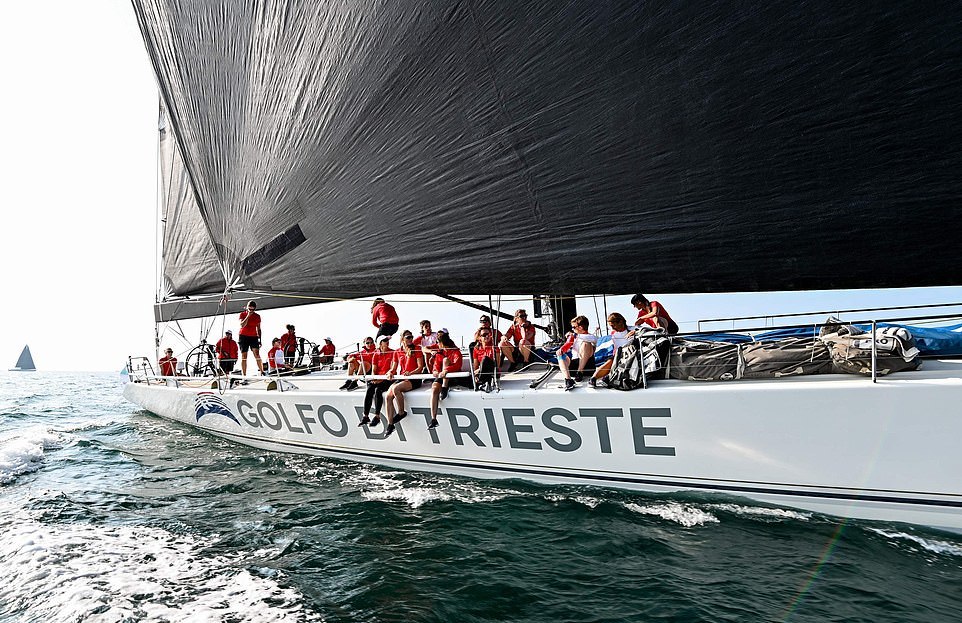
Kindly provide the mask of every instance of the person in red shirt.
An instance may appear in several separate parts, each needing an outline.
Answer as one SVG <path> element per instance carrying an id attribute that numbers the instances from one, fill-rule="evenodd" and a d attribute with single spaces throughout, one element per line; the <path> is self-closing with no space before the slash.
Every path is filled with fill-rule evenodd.
<path id="1" fill-rule="evenodd" d="M 286 325 L 287 332 L 282 335 L 280 339 L 280 345 L 284 356 L 285 362 L 288 367 L 293 367 L 296 359 L 297 351 L 297 338 L 295 334 L 295 327 L 291 324 Z"/>
<path id="2" fill-rule="evenodd" d="M 500 344 L 504 334 L 499 330 L 492 328 L 491 319 L 488 315 L 482 315 L 479 320 L 480 325 L 474 335 L 473 342 L 480 342 L 480 333 L 485 330 L 492 332 L 492 340 L 494 344 Z"/>
<path id="3" fill-rule="evenodd" d="M 268 353 L 268 369 L 270 374 L 279 374 L 290 369 L 286 363 L 283 351 L 280 338 L 273 338 L 272 342 L 272 346 Z"/>
<path id="4" fill-rule="evenodd" d="M 324 337 L 325 344 L 319 349 L 320 360 L 319 358 L 319 363 L 324 364 L 329 364 L 333 362 L 336 350 L 331 337 Z"/>
<path id="5" fill-rule="evenodd" d="M 643 294 L 636 294 L 631 298 L 631 303 L 639 312 L 634 326 L 639 326 L 643 324 L 647 324 L 655 328 L 662 328 L 670 335 L 676 335 L 679 331 L 679 327 L 672 319 L 662 305 L 657 301 L 649 301 Z"/>
<path id="6" fill-rule="evenodd" d="M 235 365 L 239 354 L 237 342 L 232 338 L 232 331 L 228 330 L 224 333 L 224 337 L 217 341 L 215 348 L 220 367 L 224 373 L 229 374 L 233 371 Z"/>
<path id="7" fill-rule="evenodd" d="M 405 378 L 423 373 L 425 367 L 423 355 L 414 345 L 414 338 L 410 331 L 406 330 L 402 332 L 401 346 L 395 353 L 395 360 L 394 367 L 390 374 L 394 379 L 393 383 L 387 392 L 386 409 L 388 424 L 385 435 L 389 435 L 393 432 L 395 423 L 406 417 L 404 393 L 422 387 L 422 379 Z"/>
<path id="8" fill-rule="evenodd" d="M 432 429 L 438 427 L 437 415 L 439 400 L 443 400 L 447 397 L 449 387 L 453 379 L 448 375 L 462 371 L 463 356 L 459 348 L 450 338 L 446 329 L 441 329 L 438 333 L 438 339 L 440 348 L 436 354 L 431 372 L 435 377 L 432 383 L 431 408 L 431 421 L 428 428 Z M 459 378 L 458 383 L 463 382 Z"/>
<path id="9" fill-rule="evenodd" d="M 399 325 L 399 319 L 395 309 L 392 305 L 386 303 L 384 299 L 379 297 L 374 300 L 372 306 L 372 325 L 378 328 L 377 337 L 383 335 L 392 336 L 398 331 Z"/>
<path id="10" fill-rule="evenodd" d="M 374 427 L 380 424 L 381 412 L 384 400 L 384 393 L 391 384 L 390 379 L 371 378 L 367 380 L 367 387 L 364 400 L 363 416 L 358 426 L 370 425 Z M 395 359 L 395 353 L 389 346 L 390 336 L 379 336 L 377 350 L 371 355 L 371 374 L 376 376 L 383 375 L 389 375 L 393 368 Z M 373 405 L 374 415 L 373 420 L 369 416 Z"/>
<path id="11" fill-rule="evenodd" d="M 261 345 L 261 318 L 255 311 L 257 306 L 255 301 L 248 301 L 245 311 L 240 313 L 239 347 L 242 355 L 241 362 L 241 369 L 243 377 L 247 375 L 247 354 L 248 350 L 252 351 L 259 372 L 263 370 L 263 364 L 260 356 L 259 349 Z"/>
<path id="12" fill-rule="evenodd" d="M 518 309 L 515 315 L 513 324 L 505 333 L 500 344 L 501 352 L 510 363 L 508 370 L 510 372 L 529 363 L 531 358 L 535 335 L 535 327 L 527 319 L 527 315 L 525 309 Z"/>
<path id="13" fill-rule="evenodd" d="M 169 376 L 176 376 L 177 364 L 177 359 L 173 357 L 173 351 L 170 347 L 165 350 L 165 357 L 160 358 L 158 362 L 159 364 L 161 375 L 166 377 Z"/>
<path id="14" fill-rule="evenodd" d="M 366 374 L 370 371 L 372 362 L 372 356 L 376 349 L 373 337 L 367 337 L 364 341 L 363 346 L 361 351 L 348 355 L 347 359 L 348 363 L 347 375 L 352 376 L 358 373 Z M 351 391 L 357 388 L 358 384 L 357 380 L 349 378 L 339 389 L 344 390 Z"/>
<path id="15" fill-rule="evenodd" d="M 494 373 L 497 366 L 496 359 L 496 349 L 494 345 L 493 332 L 490 328 L 486 329 L 482 328 L 477 334 L 477 341 L 473 349 L 473 372 L 477 381 L 476 390 L 489 392 L 494 380 Z"/>

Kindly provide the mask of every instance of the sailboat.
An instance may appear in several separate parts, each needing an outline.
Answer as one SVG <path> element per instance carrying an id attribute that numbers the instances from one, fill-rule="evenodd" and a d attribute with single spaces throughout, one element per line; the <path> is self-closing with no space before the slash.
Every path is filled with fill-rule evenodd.
<path id="1" fill-rule="evenodd" d="M 162 273 L 154 308 L 156 323 L 237 313 L 249 298 L 265 309 L 394 293 L 479 295 L 498 319 L 497 296 L 545 292 L 558 302 L 555 323 L 568 322 L 578 296 L 642 292 L 704 293 L 958 285 L 962 274 L 959 258 L 962 149 L 962 64 L 958 59 L 960 4 L 933 14 L 896 1 L 862 6 L 778 1 L 749 9 L 737 4 L 548 2 L 422 3 L 229 3 L 231 8 L 166 0 L 132 2 L 159 85 Z M 503 376 L 495 392 L 453 391 L 440 407 L 440 427 L 430 430 L 427 390 L 409 393 L 409 416 L 391 437 L 361 422 L 361 395 L 337 390 L 344 373 L 330 371 L 292 378 L 161 377 L 151 365 L 133 365 L 124 396 L 154 413 L 249 446 L 477 477 L 608 486 L 655 492 L 691 490 L 857 518 L 908 522 L 962 531 L 962 457 L 955 446 L 962 435 L 962 361 L 934 358 L 917 370 L 863 377 L 843 374 L 695 382 L 667 379 L 628 393 L 587 387 L 568 393 L 538 373 Z"/>
<path id="2" fill-rule="evenodd" d="M 9 371 L 37 371 L 28 345 L 25 345 L 14 367 L 9 369 Z"/>

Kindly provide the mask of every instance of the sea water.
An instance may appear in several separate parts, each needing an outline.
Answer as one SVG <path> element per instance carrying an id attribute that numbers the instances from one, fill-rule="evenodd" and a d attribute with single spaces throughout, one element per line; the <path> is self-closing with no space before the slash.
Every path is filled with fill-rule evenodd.
<path id="1" fill-rule="evenodd" d="M 686 494 L 650 495 L 587 487 L 539 486 L 519 481 L 485 481 L 396 470 L 343 461 L 272 453 L 244 447 L 157 417 L 122 400 L 120 376 L 114 374 L 0 373 L 0 621 L 140 622 L 345 621 L 713 621 L 962 621 L 962 536 L 906 525 L 841 520 L 793 509 L 765 506 L 735 498 Z"/>

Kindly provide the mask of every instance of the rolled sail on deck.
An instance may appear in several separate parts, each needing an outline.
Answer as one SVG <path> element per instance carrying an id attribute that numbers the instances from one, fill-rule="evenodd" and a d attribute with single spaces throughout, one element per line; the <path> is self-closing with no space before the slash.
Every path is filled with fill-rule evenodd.
<path id="1" fill-rule="evenodd" d="M 170 296 L 223 290 L 197 265 L 214 260 L 232 286 L 345 296 L 382 292 L 553 293 L 700 292 L 943 285 L 960 283 L 962 223 L 955 217 L 962 193 L 962 28 L 962 3 L 946 3 L 926 9 L 902 1 L 843 7 L 831 2 L 774 2 L 760 7 L 736 3 L 541 1 L 252 2 L 133 0 L 191 189 L 210 241 L 164 252 L 190 268 L 171 278 Z"/>

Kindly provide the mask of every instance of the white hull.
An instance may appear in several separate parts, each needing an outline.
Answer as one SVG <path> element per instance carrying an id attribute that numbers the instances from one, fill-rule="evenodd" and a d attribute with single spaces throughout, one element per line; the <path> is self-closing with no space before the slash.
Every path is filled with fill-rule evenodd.
<path id="1" fill-rule="evenodd" d="M 932 361 L 921 371 L 901 373 L 877 380 L 833 375 L 774 380 L 704 383 L 659 380 L 646 390 L 627 392 L 582 387 L 570 392 L 561 392 L 557 378 L 541 389 L 531 391 L 525 382 L 507 382 L 498 394 L 455 389 L 442 404 L 439 429 L 427 431 L 428 389 L 408 393 L 408 416 L 386 440 L 382 428 L 358 427 L 364 391 L 338 392 L 338 381 L 314 377 L 295 377 L 284 382 L 296 388 L 268 391 L 264 382 L 225 391 L 170 384 L 128 383 L 124 393 L 128 400 L 161 416 L 179 421 L 246 445 L 269 450 L 336 457 L 403 468 L 489 478 L 521 478 L 539 482 L 588 484 L 657 492 L 688 490 L 729 494 L 844 517 L 907 522 L 962 532 L 962 456 L 957 447 L 962 435 L 962 363 Z"/>

